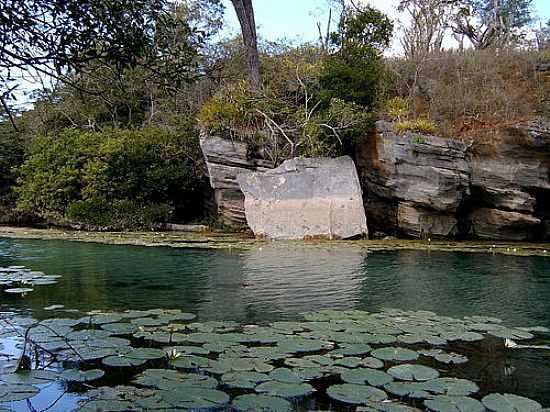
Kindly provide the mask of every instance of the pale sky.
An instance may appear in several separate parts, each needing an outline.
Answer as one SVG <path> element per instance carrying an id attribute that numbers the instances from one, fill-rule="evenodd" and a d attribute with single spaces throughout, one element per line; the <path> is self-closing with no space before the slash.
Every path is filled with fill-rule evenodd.
<path id="1" fill-rule="evenodd" d="M 272 41 L 284 38 L 301 42 L 314 41 L 318 40 L 317 22 L 321 22 L 325 28 L 328 18 L 329 0 L 253 0 L 256 21 L 259 33 L 263 39 Z M 400 0 L 363 0 L 384 12 L 394 19 L 398 17 L 396 9 Z M 239 25 L 230 1 L 224 0 L 226 7 L 226 18 L 227 24 L 226 33 L 239 34 Z M 550 19 L 550 0 L 533 0 L 535 14 L 543 21 Z"/>

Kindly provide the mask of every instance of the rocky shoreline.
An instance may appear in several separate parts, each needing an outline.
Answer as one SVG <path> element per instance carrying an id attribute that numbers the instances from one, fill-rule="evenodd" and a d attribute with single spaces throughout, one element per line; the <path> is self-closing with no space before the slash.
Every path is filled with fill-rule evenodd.
<path id="1" fill-rule="evenodd" d="M 255 239 L 250 235 L 234 233 L 210 232 L 201 233 L 163 232 L 94 232 L 0 226 L 0 239 L 58 240 L 84 242 L 112 245 L 125 245 L 147 247 L 167 247 L 185 249 L 194 249 L 247 250 L 260 248 L 267 243 L 263 240 Z M 283 246 L 294 243 L 298 244 L 302 247 L 326 247 L 342 245 L 349 247 L 362 248 L 368 251 L 416 250 L 429 252 L 447 252 L 486 253 L 515 256 L 533 256 L 550 257 L 550 243 L 498 242 L 475 241 L 427 240 L 407 240 L 391 238 L 376 240 L 353 240 L 349 241 L 335 240 L 316 240 L 293 242 L 286 241 L 278 242 Z"/>

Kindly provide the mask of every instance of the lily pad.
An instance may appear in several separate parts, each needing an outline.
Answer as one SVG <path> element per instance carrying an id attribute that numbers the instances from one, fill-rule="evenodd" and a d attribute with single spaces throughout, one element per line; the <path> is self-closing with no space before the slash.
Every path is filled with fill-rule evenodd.
<path id="1" fill-rule="evenodd" d="M 259 385 L 255 388 L 256 392 L 266 394 L 271 396 L 280 397 L 288 399 L 300 398 L 311 394 L 316 391 L 312 386 L 306 383 L 287 383 L 275 381 L 269 381 L 263 383 Z"/>
<path id="2" fill-rule="evenodd" d="M 327 390 L 327 395 L 331 398 L 344 403 L 359 405 L 372 401 L 378 402 L 386 400 L 387 396 L 385 392 L 379 389 L 373 387 L 362 385 L 350 384 L 331 385 Z"/>
<path id="3" fill-rule="evenodd" d="M 512 394 L 491 394 L 484 397 L 482 400 L 483 405 L 491 412 L 532 412 L 539 411 L 543 408 L 539 403 L 533 400 Z"/>
<path id="4" fill-rule="evenodd" d="M 373 350 L 370 354 L 374 357 L 386 361 L 403 362 L 415 360 L 418 358 L 418 353 L 412 350 L 404 348 L 396 347 L 386 347 Z"/>
<path id="5" fill-rule="evenodd" d="M 348 383 L 361 385 L 366 384 L 377 387 L 381 387 L 388 383 L 393 381 L 393 377 L 387 373 L 379 370 L 374 369 L 362 368 L 345 371 L 341 374 L 341 378 L 344 382 Z"/>
<path id="6" fill-rule="evenodd" d="M 463 396 L 449 396 L 443 395 L 441 396 L 437 396 L 432 399 L 424 400 L 424 404 L 430 411 L 437 412 L 484 412 L 485 408 L 482 403 L 475 399 Z"/>
<path id="7" fill-rule="evenodd" d="M 185 390 L 173 391 L 160 391 L 159 395 L 161 399 L 175 408 L 180 408 L 184 409 L 197 410 L 219 408 L 229 403 L 230 397 L 224 392 L 214 389 L 210 389 L 190 387 L 186 387 Z"/>
<path id="8" fill-rule="evenodd" d="M 34 370 L 30 371 L 20 371 L 0 376 L 0 381 L 10 384 L 19 385 L 21 384 L 26 385 L 44 384 L 55 380 L 58 378 L 58 374 L 56 372 L 45 370 Z"/>
<path id="9" fill-rule="evenodd" d="M 281 398 L 266 395 L 248 394 L 239 396 L 234 399 L 232 404 L 233 408 L 240 412 L 288 412 L 292 410 L 292 404 L 286 400 Z"/>
<path id="10" fill-rule="evenodd" d="M 0 403 L 5 402 L 13 402 L 27 399 L 32 397 L 39 393 L 39 389 L 36 388 L 30 385 L 24 384 L 19 385 L 17 384 L 10 384 L 6 385 L 0 385 Z"/>
<path id="11" fill-rule="evenodd" d="M 230 388 L 243 389 L 253 389 L 259 384 L 271 380 L 269 376 L 265 374 L 252 371 L 245 372 L 231 372 L 224 375 L 221 378 L 222 383 L 226 386 Z"/>
<path id="12" fill-rule="evenodd" d="M 390 368 L 387 372 L 394 377 L 401 380 L 410 381 L 428 381 L 439 377 L 439 372 L 436 370 L 427 366 L 411 364 L 404 364 L 402 365 L 398 365 Z"/>
<path id="13" fill-rule="evenodd" d="M 84 371 L 76 369 L 69 369 L 64 371 L 60 375 L 60 379 L 65 381 L 74 382 L 88 382 L 96 380 L 101 378 L 106 374 L 103 370 L 95 369 Z"/>

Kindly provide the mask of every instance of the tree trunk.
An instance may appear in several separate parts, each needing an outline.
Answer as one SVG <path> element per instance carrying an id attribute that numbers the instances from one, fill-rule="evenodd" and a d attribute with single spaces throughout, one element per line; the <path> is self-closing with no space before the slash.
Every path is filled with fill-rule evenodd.
<path id="1" fill-rule="evenodd" d="M 260 69 L 259 54 L 258 52 L 257 37 L 252 0 L 231 0 L 235 10 L 241 26 L 243 40 L 247 54 L 248 76 L 251 87 L 255 90 L 259 90 L 261 86 Z"/>

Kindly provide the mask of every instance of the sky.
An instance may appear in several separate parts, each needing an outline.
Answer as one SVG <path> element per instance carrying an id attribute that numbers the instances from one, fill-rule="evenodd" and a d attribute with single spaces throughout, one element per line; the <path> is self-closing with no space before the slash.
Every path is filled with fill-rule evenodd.
<path id="1" fill-rule="evenodd" d="M 260 36 L 265 40 L 273 41 L 284 38 L 301 42 L 318 40 L 317 22 L 321 22 L 324 28 L 328 19 L 329 0 L 253 0 L 256 22 Z M 239 24 L 229 0 L 223 0 L 226 5 L 227 33 L 238 34 Z M 368 3 L 382 10 L 392 17 L 396 17 L 395 10 L 399 0 L 372 0 Z M 550 19 L 550 0 L 533 0 L 535 14 L 545 21 Z"/>

